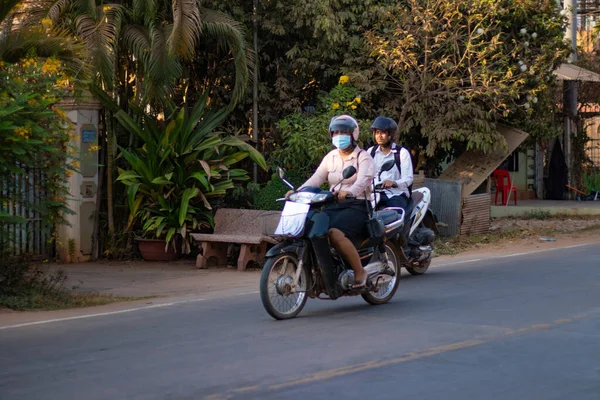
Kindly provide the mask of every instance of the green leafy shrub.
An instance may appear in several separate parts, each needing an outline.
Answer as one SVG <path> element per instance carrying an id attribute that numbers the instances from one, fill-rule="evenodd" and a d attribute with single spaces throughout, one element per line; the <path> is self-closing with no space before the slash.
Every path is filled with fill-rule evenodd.
<path id="1" fill-rule="evenodd" d="M 208 199 L 222 197 L 238 183 L 248 180 L 248 172 L 243 169 L 236 169 L 231 167 L 248 156 L 262 168 L 266 170 L 266 164 L 262 155 L 245 141 L 245 137 L 223 135 L 215 130 L 228 115 L 228 109 L 209 110 L 207 106 L 208 98 L 206 93 L 189 111 L 187 106 L 165 112 L 166 120 L 163 127 L 161 122 L 141 110 L 137 110 L 142 124 L 138 124 L 103 92 L 96 88 L 95 93 L 114 114 L 121 126 L 140 139 L 143 146 L 129 149 L 120 148 L 121 153 L 129 165 L 128 169 L 120 169 L 118 180 L 127 186 L 127 197 L 130 213 L 128 229 L 140 224 L 146 236 L 165 240 L 167 246 L 176 244 L 181 239 L 183 253 L 191 252 L 190 232 L 214 225 L 211 203 Z"/>
<path id="2" fill-rule="evenodd" d="M 266 210 L 274 210 L 279 211 L 283 209 L 284 202 L 276 202 L 275 200 L 284 196 L 285 194 L 290 188 L 284 184 L 276 173 L 272 175 L 272 176 L 270 181 L 255 194 L 253 201 L 253 206 L 255 209 Z M 304 179 L 299 172 L 293 171 L 286 171 L 287 178 L 286 179 L 296 187 L 304 183 Z"/>
<path id="3" fill-rule="evenodd" d="M 587 193 L 589 193 L 593 190 L 600 191 L 600 172 L 589 172 L 584 174 L 584 185 L 585 189 L 583 190 Z"/>
<path id="4" fill-rule="evenodd" d="M 71 122 L 64 111 L 60 109 L 60 101 L 66 97 L 74 96 L 73 81 L 66 73 L 60 61 L 52 58 L 44 60 L 38 58 L 30 57 L 16 64 L 0 63 L 0 224 L 24 222 L 13 212 L 17 210 L 30 209 L 34 206 L 30 196 L 26 196 L 22 191 L 8 190 L 9 185 L 20 177 L 27 177 L 32 170 L 43 170 L 44 179 L 28 182 L 33 193 L 42 193 L 40 200 L 35 206 L 45 222 L 57 224 L 65 221 L 61 216 L 68 211 L 65 200 L 68 195 L 68 189 L 65 184 L 67 177 L 79 168 L 75 150 L 69 147 Z"/>
<path id="5" fill-rule="evenodd" d="M 312 174 L 323 158 L 333 147 L 328 132 L 328 128 L 331 118 L 337 115 L 348 114 L 356 117 L 361 108 L 361 98 L 356 88 L 350 84 L 348 76 L 342 76 L 338 85 L 328 93 L 320 97 L 318 106 L 313 114 L 299 113 L 292 114 L 280 121 L 277 126 L 282 135 L 283 143 L 271 155 L 269 159 L 269 166 L 280 166 L 287 169 L 297 171 L 301 177 L 306 178 Z M 371 121 L 358 119 L 361 134 L 358 142 L 362 145 L 370 138 L 369 128 Z"/>

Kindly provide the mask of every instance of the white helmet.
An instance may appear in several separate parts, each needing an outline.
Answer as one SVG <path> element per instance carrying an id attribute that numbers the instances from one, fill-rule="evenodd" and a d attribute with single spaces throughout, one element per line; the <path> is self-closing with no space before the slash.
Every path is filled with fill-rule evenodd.
<path id="1" fill-rule="evenodd" d="M 329 129 L 330 136 L 333 135 L 333 132 L 338 131 L 349 133 L 351 133 L 354 141 L 358 141 L 359 135 L 359 129 L 358 122 L 352 117 L 348 115 L 340 115 L 332 118 L 330 122 Z"/>

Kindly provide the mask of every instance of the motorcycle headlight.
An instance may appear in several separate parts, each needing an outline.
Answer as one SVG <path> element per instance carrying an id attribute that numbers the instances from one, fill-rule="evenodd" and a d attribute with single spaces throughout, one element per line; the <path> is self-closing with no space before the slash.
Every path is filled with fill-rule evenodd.
<path id="1" fill-rule="evenodd" d="M 323 201 L 327 199 L 327 194 L 320 193 L 302 192 L 297 192 L 290 195 L 289 200 L 298 203 L 307 204 L 314 203 L 318 203 Z"/>

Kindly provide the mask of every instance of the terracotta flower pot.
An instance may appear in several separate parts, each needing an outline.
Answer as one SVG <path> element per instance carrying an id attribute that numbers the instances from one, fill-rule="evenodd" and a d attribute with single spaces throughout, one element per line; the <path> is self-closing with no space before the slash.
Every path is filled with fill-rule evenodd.
<path id="1" fill-rule="evenodd" d="M 140 238 L 137 239 L 140 252 L 143 259 L 147 261 L 170 261 L 178 259 L 181 255 L 180 246 L 176 245 L 176 251 L 170 245 L 165 253 L 165 249 L 166 241 L 159 239 L 144 239 Z"/>

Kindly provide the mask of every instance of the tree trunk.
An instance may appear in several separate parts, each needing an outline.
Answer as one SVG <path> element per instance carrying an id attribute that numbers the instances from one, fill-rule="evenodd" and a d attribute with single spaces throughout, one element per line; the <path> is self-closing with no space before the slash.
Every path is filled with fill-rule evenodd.
<path id="1" fill-rule="evenodd" d="M 113 195 L 113 175 L 115 152 L 115 143 L 116 137 L 112 117 L 112 112 L 107 110 L 106 122 L 107 132 L 107 151 L 106 174 L 107 200 L 108 220 L 108 230 L 110 239 L 110 247 L 113 251 L 115 240 L 114 234 L 115 232 L 114 217 L 113 208 L 114 210 Z"/>

